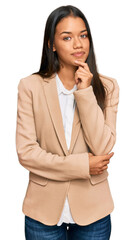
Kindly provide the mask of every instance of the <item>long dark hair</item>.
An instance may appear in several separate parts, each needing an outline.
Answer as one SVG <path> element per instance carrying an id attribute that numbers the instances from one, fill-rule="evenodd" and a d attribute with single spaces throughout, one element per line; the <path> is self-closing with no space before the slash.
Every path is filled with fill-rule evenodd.
<path id="1" fill-rule="evenodd" d="M 98 103 L 102 110 L 104 110 L 105 104 L 105 89 L 100 79 L 97 69 L 93 43 L 90 28 L 87 20 L 83 13 L 77 8 L 73 6 L 69 5 L 65 6 L 62 6 L 54 10 L 49 16 L 47 20 L 45 29 L 44 38 L 44 39 L 41 62 L 39 71 L 35 73 L 38 74 L 43 77 L 51 77 L 52 75 L 60 70 L 60 65 L 58 59 L 57 52 L 55 51 L 54 53 L 53 48 L 54 38 L 56 27 L 60 20 L 64 18 L 70 16 L 79 17 L 84 21 L 88 33 L 88 37 L 90 42 L 90 49 L 88 57 L 86 61 L 89 67 L 92 74 L 93 74 L 93 78 L 91 84 L 93 86 L 93 90 L 96 97 Z M 48 41 L 50 44 L 50 46 L 48 46 Z"/>

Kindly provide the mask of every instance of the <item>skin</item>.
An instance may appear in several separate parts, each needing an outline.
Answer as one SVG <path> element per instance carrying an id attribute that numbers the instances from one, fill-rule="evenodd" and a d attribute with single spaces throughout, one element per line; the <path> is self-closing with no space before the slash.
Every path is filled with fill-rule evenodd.
<path id="1" fill-rule="evenodd" d="M 84 21 L 78 17 L 69 16 L 64 18 L 57 24 L 54 39 L 53 51 L 56 51 L 57 53 L 60 65 L 60 70 L 58 73 L 59 77 L 66 89 L 71 90 L 76 83 L 77 87 L 77 90 L 84 89 L 91 85 L 91 81 L 93 76 L 86 62 L 85 62 L 88 56 L 90 47 L 90 43 L 87 34 L 87 30 Z M 88 152 L 89 158 L 90 175 L 95 175 L 102 174 L 104 170 L 108 168 L 108 163 L 109 165 L 110 159 L 114 153 L 109 154 L 101 156 L 95 156 Z"/>
<path id="2" fill-rule="evenodd" d="M 84 22 L 81 18 L 77 17 L 71 17 L 71 16 L 61 20 L 57 25 L 54 40 L 54 44 L 53 51 L 57 52 L 61 68 L 58 74 L 65 87 L 68 89 L 72 89 L 75 84 L 77 84 L 78 91 L 79 90 L 90 86 L 92 78 L 92 74 L 89 69 L 88 65 L 85 62 L 88 56 L 89 52 L 90 45 L 89 40 L 87 36 L 87 30 Z M 81 52 L 85 53 L 81 56 L 74 56 L 73 54 L 77 52 Z"/>

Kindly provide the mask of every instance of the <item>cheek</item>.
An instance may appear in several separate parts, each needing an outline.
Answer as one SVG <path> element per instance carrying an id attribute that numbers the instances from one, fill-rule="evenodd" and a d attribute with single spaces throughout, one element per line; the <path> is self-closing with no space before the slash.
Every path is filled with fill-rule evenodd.
<path id="1" fill-rule="evenodd" d="M 90 48 L 90 44 L 89 40 L 88 41 L 87 40 L 85 44 L 85 48 L 89 53 Z"/>
<path id="2" fill-rule="evenodd" d="M 89 40 L 85 45 L 86 58 L 87 57 L 88 57 L 90 49 L 90 45 Z"/>
<path id="3" fill-rule="evenodd" d="M 68 45 L 66 44 L 61 44 L 59 47 L 58 45 L 56 49 L 58 56 L 65 56 L 71 52 L 71 47 L 70 47 L 68 43 Z"/>

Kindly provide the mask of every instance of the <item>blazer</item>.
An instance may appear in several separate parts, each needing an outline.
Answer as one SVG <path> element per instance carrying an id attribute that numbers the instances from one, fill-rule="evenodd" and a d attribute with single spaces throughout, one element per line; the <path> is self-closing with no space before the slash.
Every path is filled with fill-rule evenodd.
<path id="1" fill-rule="evenodd" d="M 16 150 L 20 164 L 29 171 L 29 180 L 27 189 L 23 204 L 23 213 L 28 216 L 47 225 L 56 225 L 60 218 L 67 195 L 69 204 L 73 219 L 79 225 L 86 225 L 96 221 L 106 216 L 111 213 L 114 207 L 113 201 L 110 190 L 108 180 L 108 172 L 106 169 L 101 175 L 90 175 L 89 166 L 89 159 L 88 152 L 98 155 L 108 154 L 112 149 L 116 140 L 116 117 L 119 99 L 119 87 L 115 79 L 99 74 L 101 80 L 105 87 L 107 95 L 106 102 L 106 106 L 104 112 L 100 108 L 95 97 L 92 85 L 87 88 L 74 91 L 74 95 L 76 102 L 72 131 L 71 142 L 69 150 L 67 148 L 57 90 L 55 74 L 50 78 L 44 78 L 37 74 L 20 79 L 18 86 L 17 115 L 16 136 Z"/>

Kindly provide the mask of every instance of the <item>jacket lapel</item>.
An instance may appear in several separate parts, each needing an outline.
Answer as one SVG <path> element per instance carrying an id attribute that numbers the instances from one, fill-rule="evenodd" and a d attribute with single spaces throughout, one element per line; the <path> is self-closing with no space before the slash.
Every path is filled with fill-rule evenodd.
<path id="1" fill-rule="evenodd" d="M 79 113 L 78 110 L 77 105 L 76 103 L 75 109 L 73 122 L 72 131 L 71 139 L 69 151 L 69 154 L 71 154 L 73 150 L 73 148 L 77 139 L 79 132 L 81 124 L 80 123 Z"/>
<path id="2" fill-rule="evenodd" d="M 66 142 L 65 134 L 64 130 L 62 116 L 59 101 L 57 90 L 56 80 L 55 75 L 51 78 L 44 78 L 44 81 L 43 85 L 44 91 L 48 106 L 51 118 L 58 138 L 65 155 L 69 155 L 72 151 L 76 140 L 79 132 L 80 126 L 80 122 L 77 106 L 76 104 L 75 110 L 73 124 L 72 129 L 72 133 L 70 147 L 69 152 L 68 150 Z"/>

